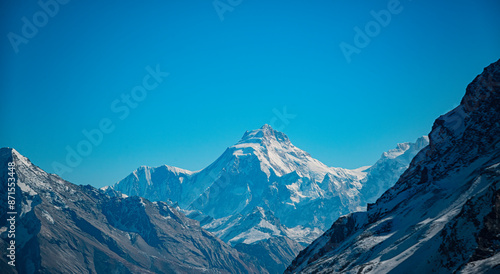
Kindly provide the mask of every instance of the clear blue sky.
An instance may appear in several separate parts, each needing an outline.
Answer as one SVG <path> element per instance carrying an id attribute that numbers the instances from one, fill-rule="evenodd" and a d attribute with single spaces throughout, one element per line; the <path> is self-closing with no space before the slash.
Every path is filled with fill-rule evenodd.
<path id="1" fill-rule="evenodd" d="M 5 0 L 0 4 L 1 64 L 0 146 L 14 147 L 46 171 L 53 172 L 54 161 L 66 164 L 67 146 L 75 149 L 85 137 L 81 131 L 97 128 L 104 118 L 113 128 L 71 172 L 64 173 L 62 177 L 74 183 L 101 186 L 113 184 L 141 165 L 156 166 L 166 164 L 193 170 L 205 168 L 227 148 L 238 141 L 244 132 L 271 123 L 282 126 L 273 109 L 296 115 L 282 130 L 294 144 L 329 166 L 352 168 L 373 164 L 383 152 L 394 147 L 399 142 L 412 141 L 430 131 L 433 121 L 459 103 L 467 84 L 486 66 L 500 57 L 500 5 L 498 1 L 459 1 L 401 0 L 399 7 L 390 1 L 328 0 L 302 1 L 220 0 L 219 9 L 230 8 L 219 16 L 211 0 L 139 1 L 72 1 L 58 7 L 48 6 L 52 14 L 48 15 L 36 1 Z M 119 101 L 113 110 L 110 104 L 133 91 L 139 92 L 148 67 L 155 68 L 171 73 L 156 87 L 144 94 L 136 93 L 141 100 L 134 109 Z M 359 49 L 347 61 L 339 45 L 343 42 L 355 46 L 355 26 L 364 29 L 368 25 L 373 36 L 370 41 L 358 41 Z M 377 30 L 371 11 L 387 10 L 389 5 L 392 9 L 391 19 Z M 24 24 L 37 22 L 36 33 Z M 150 77 L 148 84 L 153 85 L 155 80 Z M 123 107 L 130 109 L 127 116 Z"/>

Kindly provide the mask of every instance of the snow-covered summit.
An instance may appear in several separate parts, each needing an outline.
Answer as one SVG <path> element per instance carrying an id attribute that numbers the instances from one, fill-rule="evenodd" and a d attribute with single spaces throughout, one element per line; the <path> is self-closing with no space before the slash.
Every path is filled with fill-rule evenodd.
<path id="1" fill-rule="evenodd" d="M 229 148 L 229 152 L 235 157 L 239 158 L 244 157 L 252 157 L 256 156 L 256 160 L 260 162 L 261 170 L 269 176 L 274 173 L 274 175 L 279 176 L 295 172 L 302 177 L 307 177 L 317 181 L 322 180 L 326 173 L 337 171 L 336 169 L 330 168 L 319 161 L 313 158 L 306 152 L 298 148 L 292 144 L 287 136 L 283 133 L 275 130 L 270 126 L 266 124 L 259 129 L 246 132 L 238 143 Z"/>
<path id="2" fill-rule="evenodd" d="M 254 130 L 250 131 L 246 131 L 242 138 L 241 139 L 237 144 L 246 143 L 259 142 L 273 140 L 284 143 L 290 143 L 289 138 L 283 133 L 279 131 L 273 129 L 270 125 L 266 124 L 261 127 L 261 128 Z"/>

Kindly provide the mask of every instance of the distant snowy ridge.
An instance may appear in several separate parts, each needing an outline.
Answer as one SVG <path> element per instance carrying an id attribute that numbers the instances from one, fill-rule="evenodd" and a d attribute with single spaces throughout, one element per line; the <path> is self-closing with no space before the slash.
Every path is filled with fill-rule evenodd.
<path id="1" fill-rule="evenodd" d="M 399 143 L 396 148 L 383 153 L 380 159 L 371 167 L 364 171 L 367 172 L 367 176 L 361 180 L 362 186 L 361 192 L 366 202 L 371 203 L 375 202 L 378 198 L 398 180 L 401 174 L 407 169 L 409 164 L 418 152 L 429 144 L 429 139 L 426 135 L 417 139 L 415 143 Z"/>

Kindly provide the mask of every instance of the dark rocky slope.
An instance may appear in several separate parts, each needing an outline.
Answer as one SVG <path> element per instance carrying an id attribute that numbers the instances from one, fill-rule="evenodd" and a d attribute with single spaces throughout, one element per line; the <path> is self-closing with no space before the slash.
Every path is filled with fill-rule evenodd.
<path id="1" fill-rule="evenodd" d="M 9 161 L 15 163 L 17 184 L 16 191 L 17 222 L 16 227 L 16 268 L 7 265 L 6 250 L 7 244 L 6 219 L 7 194 L 6 184 L 1 183 L 0 222 L 1 239 L 0 246 L 2 253 L 0 261 L 0 273 L 192 273 L 254 273 L 262 271 L 253 266 L 246 257 L 208 232 L 201 228 L 198 222 L 187 218 L 181 213 L 163 202 L 152 202 L 139 197 L 124 197 L 119 193 L 110 191 L 106 193 L 90 186 L 78 186 L 65 181 L 58 176 L 46 173 L 16 151 L 9 148 L 1 148 L 0 152 L 1 182 L 7 182 L 8 172 L 7 165 Z"/>

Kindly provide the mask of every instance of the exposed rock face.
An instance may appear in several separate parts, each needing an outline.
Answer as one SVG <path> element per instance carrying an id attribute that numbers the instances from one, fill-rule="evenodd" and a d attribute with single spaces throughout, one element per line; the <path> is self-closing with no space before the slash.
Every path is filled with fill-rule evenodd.
<path id="1" fill-rule="evenodd" d="M 0 266 L 2 273 L 172 273 L 203 273 L 207 272 L 234 273 L 255 273 L 265 271 L 250 264 L 248 258 L 200 227 L 198 222 L 187 218 L 175 209 L 163 202 L 151 202 L 141 197 L 127 197 L 111 190 L 106 192 L 89 186 L 78 186 L 65 181 L 58 176 L 46 173 L 13 149 L 3 147 L 0 151 L 0 175 L 2 182 L 7 181 L 7 162 L 15 162 L 17 184 L 16 191 L 17 212 L 16 235 L 16 247 L 17 251 L 16 268 L 7 265 L 7 259 L 4 253 L 7 246 L 7 195 L 0 197 L 0 228 L 1 234 L 0 247 L 2 251 Z M 0 184 L 0 193 L 7 193 L 6 184 Z"/>
<path id="2" fill-rule="evenodd" d="M 295 257 L 297 253 L 297 250 L 301 250 L 303 247 L 298 244 L 294 241 L 286 237 L 278 236 L 249 244 L 239 243 L 234 246 L 237 250 L 245 254 L 248 254 L 255 258 L 257 263 L 271 273 L 282 273 L 285 268 L 287 267 L 286 262 L 291 262 Z"/>
<path id="3" fill-rule="evenodd" d="M 499 237 L 500 233 L 498 205 L 500 174 L 500 60 L 488 66 L 467 88 L 466 94 L 458 107 L 436 120 L 429 136 L 430 144 L 415 157 L 409 167 L 394 186 L 384 193 L 367 211 L 346 215 L 337 220 L 327 232 L 302 251 L 288 268 L 285 273 L 330 273 L 335 272 L 358 273 L 428 273 L 432 272 L 445 273 L 462 272 L 467 273 L 488 272 L 495 273 L 500 272 Z"/>

